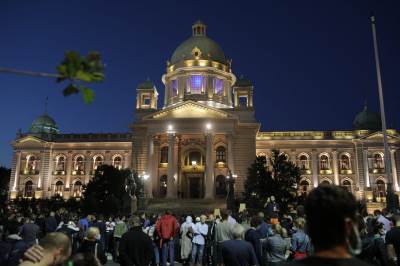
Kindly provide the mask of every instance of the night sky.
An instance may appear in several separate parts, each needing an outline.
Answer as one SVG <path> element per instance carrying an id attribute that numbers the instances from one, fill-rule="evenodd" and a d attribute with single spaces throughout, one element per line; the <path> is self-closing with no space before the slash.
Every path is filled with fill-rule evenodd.
<path id="1" fill-rule="evenodd" d="M 161 77 L 165 70 L 166 62 L 179 44 L 191 35 L 191 25 L 199 18 L 207 24 L 207 35 L 220 44 L 227 58 L 231 58 L 233 71 L 238 77 L 242 74 L 253 81 L 255 86 L 254 98 L 257 118 L 262 124 L 262 130 L 338 130 L 351 129 L 354 116 L 362 107 L 366 98 L 371 109 L 378 110 L 377 88 L 369 14 L 373 9 L 376 16 L 381 58 L 384 91 L 388 126 L 399 127 L 399 108 L 400 16 L 400 1 L 335 0 L 329 1 L 236 1 L 169 1 L 101 1 L 97 0 L 39 1 L 0 0 L 0 66 L 36 71 L 55 72 L 55 67 L 61 60 L 65 50 L 75 50 L 84 54 L 93 49 L 101 53 L 107 66 L 105 83 L 92 86 L 97 92 L 94 104 L 85 105 L 80 96 L 62 97 L 63 86 L 50 79 L 18 76 L 0 73 L 0 165 L 10 166 L 12 155 L 11 143 L 18 128 L 27 131 L 35 118 L 43 113 L 45 98 L 49 97 L 48 111 L 64 133 L 115 132 L 127 132 L 129 123 L 134 120 L 135 92 L 137 84 L 148 78 L 154 81 L 160 93 L 159 108 L 164 94 Z"/>

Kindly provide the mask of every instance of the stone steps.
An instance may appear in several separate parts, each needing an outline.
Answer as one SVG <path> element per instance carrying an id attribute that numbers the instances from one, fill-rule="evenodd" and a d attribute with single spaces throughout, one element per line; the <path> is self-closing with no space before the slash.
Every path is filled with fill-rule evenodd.
<path id="1" fill-rule="evenodd" d="M 150 199 L 147 204 L 146 211 L 153 213 L 162 213 L 166 211 L 164 210 L 169 210 L 178 215 L 191 213 L 192 214 L 198 215 L 206 213 L 214 212 L 214 209 L 226 209 L 226 199 L 216 199 L 212 200 L 204 199 Z"/>

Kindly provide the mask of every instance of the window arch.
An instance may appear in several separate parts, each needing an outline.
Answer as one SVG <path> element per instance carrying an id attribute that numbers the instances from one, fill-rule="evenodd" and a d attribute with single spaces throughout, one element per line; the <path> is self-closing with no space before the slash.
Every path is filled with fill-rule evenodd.
<path id="1" fill-rule="evenodd" d="M 103 165 L 104 161 L 104 159 L 102 155 L 95 155 L 93 158 L 93 169 L 94 171 L 98 169 L 97 168 Z"/>
<path id="2" fill-rule="evenodd" d="M 33 182 L 30 180 L 29 180 L 25 183 L 24 190 L 24 197 L 33 197 L 34 195 Z"/>
<path id="3" fill-rule="evenodd" d="M 26 159 L 26 173 L 29 174 L 37 174 L 39 173 L 38 168 L 38 158 L 34 155 L 28 155 Z"/>
<path id="4" fill-rule="evenodd" d="M 299 190 L 300 190 L 300 194 L 304 197 L 306 197 L 308 193 L 310 187 L 310 183 L 307 179 L 303 179 L 300 183 Z"/>
<path id="5" fill-rule="evenodd" d="M 160 156 L 160 163 L 168 163 L 168 146 L 164 146 L 163 148 L 162 146 L 160 153 L 161 153 Z"/>
<path id="6" fill-rule="evenodd" d="M 54 164 L 55 174 L 61 174 L 65 173 L 66 161 L 66 156 L 62 154 L 57 156 L 56 156 Z"/>
<path id="7" fill-rule="evenodd" d="M 193 150 L 195 151 L 191 151 L 186 155 L 185 160 L 185 165 L 188 166 L 192 166 L 193 164 L 198 165 L 204 165 L 205 162 L 204 157 L 205 156 L 202 156 L 201 152 L 197 150 Z"/>
<path id="8" fill-rule="evenodd" d="M 339 161 L 340 163 L 339 168 L 340 166 L 340 170 L 350 170 L 351 168 L 350 155 L 346 153 L 345 153 L 340 156 L 340 161 Z"/>
<path id="9" fill-rule="evenodd" d="M 54 194 L 60 196 L 64 195 L 63 194 L 64 189 L 64 185 L 62 181 L 61 182 L 60 180 L 56 182 L 55 185 L 55 189 Z"/>
<path id="10" fill-rule="evenodd" d="M 226 150 L 224 146 L 218 146 L 216 150 L 216 160 L 217 164 L 219 162 L 226 162 Z"/>
<path id="11" fill-rule="evenodd" d="M 163 198 L 166 197 L 167 191 L 167 177 L 168 179 L 167 175 L 162 175 L 159 180 L 159 197 Z"/>
<path id="12" fill-rule="evenodd" d="M 120 155 L 114 155 L 112 161 L 112 163 L 113 167 L 114 167 L 120 170 L 121 168 L 122 170 L 122 156 Z"/>
<path id="13" fill-rule="evenodd" d="M 308 170 L 310 169 L 310 165 L 309 158 L 308 154 L 304 153 L 301 153 L 298 158 L 299 162 L 299 163 L 298 167 L 299 165 L 300 170 Z"/>
<path id="14" fill-rule="evenodd" d="M 384 169 L 384 155 L 381 153 L 375 153 L 373 159 L 373 165 L 375 169 Z"/>
<path id="15" fill-rule="evenodd" d="M 73 186 L 73 197 L 81 197 L 82 195 L 82 182 L 79 180 L 75 181 L 75 182 Z"/>
<path id="16" fill-rule="evenodd" d="M 216 194 L 217 197 L 223 197 L 227 195 L 226 183 L 226 179 L 225 176 L 221 175 L 218 175 L 215 180 Z"/>
<path id="17" fill-rule="evenodd" d="M 320 185 L 331 185 L 332 183 L 332 181 L 328 178 L 326 177 L 322 179 L 320 183 Z"/>
<path id="18" fill-rule="evenodd" d="M 347 178 L 343 180 L 342 183 L 342 187 L 348 191 L 348 192 L 352 192 L 353 188 L 352 190 L 352 182 Z"/>
<path id="19" fill-rule="evenodd" d="M 330 159 L 328 154 L 324 153 L 320 155 L 320 170 L 329 170 L 330 168 Z"/>
<path id="20" fill-rule="evenodd" d="M 75 157 L 74 164 L 74 169 L 75 171 L 81 173 L 79 174 L 83 174 L 84 170 L 85 157 L 82 155 L 78 155 Z"/>
<path id="21" fill-rule="evenodd" d="M 386 195 L 386 184 L 384 180 L 380 179 L 379 178 L 376 182 L 377 196 L 381 198 L 384 198 Z"/>

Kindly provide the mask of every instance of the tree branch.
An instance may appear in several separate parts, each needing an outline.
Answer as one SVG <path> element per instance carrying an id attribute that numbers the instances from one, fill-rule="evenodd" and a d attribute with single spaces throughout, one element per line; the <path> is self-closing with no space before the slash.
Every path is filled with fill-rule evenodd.
<path id="1" fill-rule="evenodd" d="M 28 71 L 24 70 L 20 70 L 9 68 L 0 67 L 0 73 L 9 73 L 19 75 L 28 76 L 39 77 L 54 78 L 58 78 L 62 77 L 61 75 L 52 73 L 38 72 Z"/>

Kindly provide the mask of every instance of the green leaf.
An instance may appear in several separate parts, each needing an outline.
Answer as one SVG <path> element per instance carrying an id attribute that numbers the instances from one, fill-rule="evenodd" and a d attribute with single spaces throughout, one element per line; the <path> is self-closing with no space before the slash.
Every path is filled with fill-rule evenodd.
<path id="1" fill-rule="evenodd" d="M 80 87 L 83 99 L 86 104 L 89 104 L 93 102 L 95 95 L 94 91 L 92 89 L 82 86 Z"/>
<path id="2" fill-rule="evenodd" d="M 80 71 L 77 71 L 76 76 L 74 78 L 78 80 L 81 80 L 86 82 L 90 82 L 92 81 L 92 77 L 91 74 L 86 72 L 82 70 L 78 70 Z"/>
<path id="3" fill-rule="evenodd" d="M 79 89 L 78 88 L 75 84 L 72 83 L 70 84 L 63 90 L 63 94 L 64 96 L 68 96 L 70 95 L 79 93 Z"/>

